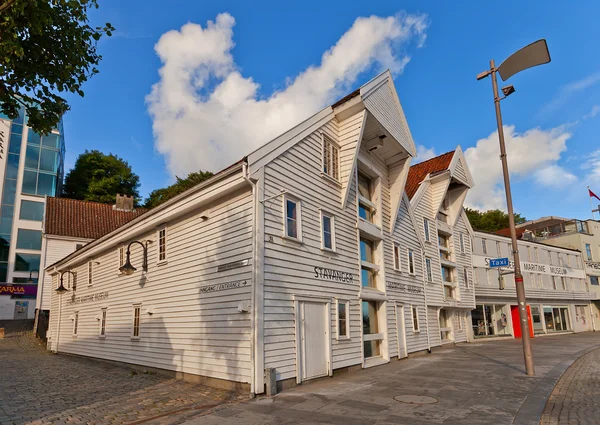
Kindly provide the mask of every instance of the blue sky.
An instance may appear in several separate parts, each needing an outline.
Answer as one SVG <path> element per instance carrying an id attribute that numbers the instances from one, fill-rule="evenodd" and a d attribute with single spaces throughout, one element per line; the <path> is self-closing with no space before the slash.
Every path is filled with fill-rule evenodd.
<path id="1" fill-rule="evenodd" d="M 600 38 L 598 19 L 600 3 L 580 0 L 575 8 L 563 2 L 503 2 L 501 8 L 478 2 L 307 2 L 293 4 L 278 2 L 186 1 L 168 1 L 100 2 L 100 9 L 91 15 L 93 23 L 111 22 L 117 31 L 114 37 L 100 41 L 99 49 L 103 57 L 99 73 L 84 86 L 85 98 L 71 97 L 71 110 L 64 118 L 67 149 L 67 167 L 73 164 L 78 154 L 89 148 L 114 153 L 126 159 L 141 178 L 143 195 L 170 183 L 175 176 L 200 168 L 214 170 L 238 159 L 269 139 L 389 67 L 394 73 L 396 86 L 415 141 L 424 157 L 462 145 L 477 183 L 468 203 L 485 208 L 503 205 L 496 148 L 494 113 L 490 79 L 477 82 L 475 76 L 488 67 L 490 58 L 500 62 L 517 49 L 542 37 L 548 40 L 552 63 L 519 74 L 509 80 L 517 92 L 502 103 L 512 173 L 515 208 L 530 219 L 548 215 L 590 218 L 587 184 L 600 195 L 600 148 L 596 137 L 600 129 L 600 58 L 589 45 Z"/>

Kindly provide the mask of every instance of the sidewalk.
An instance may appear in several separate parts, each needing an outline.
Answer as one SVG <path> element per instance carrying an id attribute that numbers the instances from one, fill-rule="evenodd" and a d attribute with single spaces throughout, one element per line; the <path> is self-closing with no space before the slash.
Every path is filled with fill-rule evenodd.
<path id="1" fill-rule="evenodd" d="M 223 408 L 211 414 L 188 421 L 186 425 L 321 424 L 351 425 L 356 424 L 407 424 L 414 425 L 437 424 L 538 424 L 548 398 L 560 376 L 579 357 L 587 352 L 590 358 L 600 358 L 600 344 L 600 332 L 594 333 L 570 334 L 535 338 L 532 342 L 536 373 L 536 377 L 527 377 L 524 373 L 521 341 L 513 339 L 479 342 L 438 349 L 431 354 L 392 362 L 383 366 L 309 383 L 284 392 L 273 398 L 263 398 Z"/>

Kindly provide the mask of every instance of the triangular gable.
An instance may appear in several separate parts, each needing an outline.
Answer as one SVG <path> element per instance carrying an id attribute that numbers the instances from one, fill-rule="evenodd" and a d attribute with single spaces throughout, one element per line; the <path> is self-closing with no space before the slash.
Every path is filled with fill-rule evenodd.
<path id="1" fill-rule="evenodd" d="M 446 171 L 443 175 L 437 176 L 437 178 L 432 179 L 431 184 L 432 208 L 435 216 L 439 210 L 446 195 L 448 187 L 450 183 L 450 174 Z M 445 174 L 445 178 L 443 177 Z"/>
<path id="2" fill-rule="evenodd" d="M 340 180 L 342 187 L 342 203 L 341 207 L 345 208 L 348 198 L 350 183 L 350 179 L 353 175 L 360 144 L 365 126 L 367 117 L 367 113 L 365 109 L 339 123 L 338 126 L 338 140 L 340 147 Z"/>
<path id="3" fill-rule="evenodd" d="M 421 234 L 420 227 L 416 219 L 411 202 L 404 191 L 400 201 L 398 210 L 401 211 L 405 209 L 407 212 L 414 229 L 414 233 L 417 235 L 421 248 L 425 250 L 425 244 L 422 233 Z"/>
<path id="4" fill-rule="evenodd" d="M 390 223 L 390 231 L 393 231 L 394 225 L 399 213 L 399 208 L 404 194 L 405 197 L 405 185 L 410 165 L 411 157 L 406 158 L 388 166 L 389 174 L 389 188 L 390 192 L 392 217 Z"/>
<path id="5" fill-rule="evenodd" d="M 472 177 L 462 150 L 460 146 L 457 146 L 456 150 L 449 168 L 453 177 L 470 188 L 474 187 L 474 182 Z"/>

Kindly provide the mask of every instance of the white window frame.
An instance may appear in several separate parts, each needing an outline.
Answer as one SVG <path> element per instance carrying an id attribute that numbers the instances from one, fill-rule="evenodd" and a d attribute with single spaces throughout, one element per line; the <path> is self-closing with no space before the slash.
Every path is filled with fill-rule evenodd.
<path id="1" fill-rule="evenodd" d="M 424 231 L 425 241 L 431 243 L 431 237 L 430 233 L 429 220 L 426 218 L 424 218 L 424 224 L 423 222 L 424 227 Z"/>
<path id="2" fill-rule="evenodd" d="M 415 306 L 411 305 L 411 315 L 412 329 L 414 334 L 419 333 L 420 333 L 419 313 L 419 309 L 418 306 Z"/>
<path id="3" fill-rule="evenodd" d="M 487 246 L 486 239 L 481 238 L 483 239 L 481 239 L 482 243 L 482 247 L 483 253 L 484 255 L 488 255 L 487 250 Z"/>
<path id="4" fill-rule="evenodd" d="M 93 261 L 88 261 L 88 279 L 87 286 L 92 286 L 93 284 L 93 269 L 94 269 L 93 265 Z"/>
<path id="5" fill-rule="evenodd" d="M 343 340 L 350 339 L 350 314 L 349 316 L 350 300 L 341 300 L 337 299 L 336 302 L 336 334 L 337 340 Z M 340 334 L 340 328 L 339 305 L 344 303 L 345 307 L 345 317 L 344 319 L 346 323 L 346 334 L 344 335 Z"/>
<path id="6" fill-rule="evenodd" d="M 158 265 L 167 263 L 168 259 L 168 248 L 167 250 L 168 242 L 168 233 L 167 226 L 163 226 L 158 228 L 156 233 L 157 237 L 156 236 L 157 245 L 156 250 L 157 248 L 157 263 Z M 165 232 L 163 237 L 164 243 L 164 258 L 161 259 L 161 233 Z"/>
<path id="7" fill-rule="evenodd" d="M 336 252 L 335 229 L 335 216 L 327 212 L 328 211 L 321 210 L 320 216 L 321 226 L 321 249 L 332 252 Z M 325 246 L 325 234 L 324 225 L 323 221 L 324 217 L 328 217 L 330 219 L 331 235 L 331 248 Z M 286 224 L 287 222 L 287 211 L 286 213 Z"/>
<path id="8" fill-rule="evenodd" d="M 286 194 L 283 197 L 283 237 L 286 239 L 293 240 L 298 242 L 302 242 L 302 201 L 297 197 Z M 296 222 L 296 231 L 297 237 L 290 236 L 288 235 L 287 220 L 287 202 L 290 201 L 296 204 L 297 215 Z"/>
<path id="9" fill-rule="evenodd" d="M 141 328 L 141 324 L 142 310 L 141 312 L 142 304 L 140 303 L 135 303 L 137 304 L 133 304 L 132 315 L 132 322 L 131 339 L 134 340 L 139 340 L 140 338 Z M 138 313 L 137 317 L 138 319 L 137 332 L 137 336 L 136 333 L 136 310 Z"/>
<path id="10" fill-rule="evenodd" d="M 460 253 L 463 254 L 466 252 L 465 249 L 464 233 L 463 235 L 462 231 L 459 235 L 460 249 Z"/>
<path id="11" fill-rule="evenodd" d="M 99 330 L 99 338 L 105 338 L 106 336 L 106 328 L 107 312 L 107 308 L 102 308 L 100 313 Z"/>
<path id="12" fill-rule="evenodd" d="M 586 243 L 585 245 L 586 261 L 593 261 L 593 255 L 592 251 L 591 244 Z"/>
<path id="13" fill-rule="evenodd" d="M 393 250 L 394 266 L 394 270 L 399 271 L 403 270 L 402 269 L 400 251 L 400 245 L 394 241 L 393 246 Z"/>
<path id="14" fill-rule="evenodd" d="M 75 311 L 73 317 L 73 324 L 72 333 L 73 337 L 77 337 L 78 336 L 79 318 L 79 311 Z"/>
<path id="15" fill-rule="evenodd" d="M 126 249 L 124 245 L 122 245 L 118 247 L 117 254 L 117 264 L 118 262 L 117 272 L 120 276 L 121 273 L 120 268 L 124 265 L 126 257 Z"/>
<path id="16" fill-rule="evenodd" d="M 416 271 L 415 254 L 414 250 L 413 250 L 409 248 L 407 250 L 407 266 L 408 266 L 407 270 L 410 275 L 415 275 Z"/>
<path id="17" fill-rule="evenodd" d="M 322 145 L 322 167 L 321 169 L 322 175 L 327 177 L 339 183 L 340 177 L 340 146 L 334 141 L 323 133 L 321 133 Z M 329 160 L 326 165 L 326 151 L 329 155 Z M 327 171 L 324 170 L 327 165 Z"/>
<path id="18" fill-rule="evenodd" d="M 425 268 L 426 278 L 428 283 L 433 283 L 433 277 L 432 270 L 431 259 L 429 258 L 425 258 Z"/>
<path id="19" fill-rule="evenodd" d="M 465 284 L 465 288 L 468 289 L 470 288 L 468 273 L 468 269 L 467 267 L 463 267 L 463 276 Z"/>

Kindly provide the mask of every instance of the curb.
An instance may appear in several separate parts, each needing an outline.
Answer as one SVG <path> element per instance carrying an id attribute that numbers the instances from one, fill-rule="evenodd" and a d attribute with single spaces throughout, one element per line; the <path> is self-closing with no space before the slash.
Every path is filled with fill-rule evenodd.
<path id="1" fill-rule="evenodd" d="M 547 373 L 527 396 L 520 407 L 512 423 L 515 425 L 539 425 L 539 423 L 549 397 L 556 384 L 568 368 L 580 358 L 592 351 L 600 349 L 600 344 L 587 348 L 576 353 L 573 358 L 564 361 L 558 364 Z"/>

